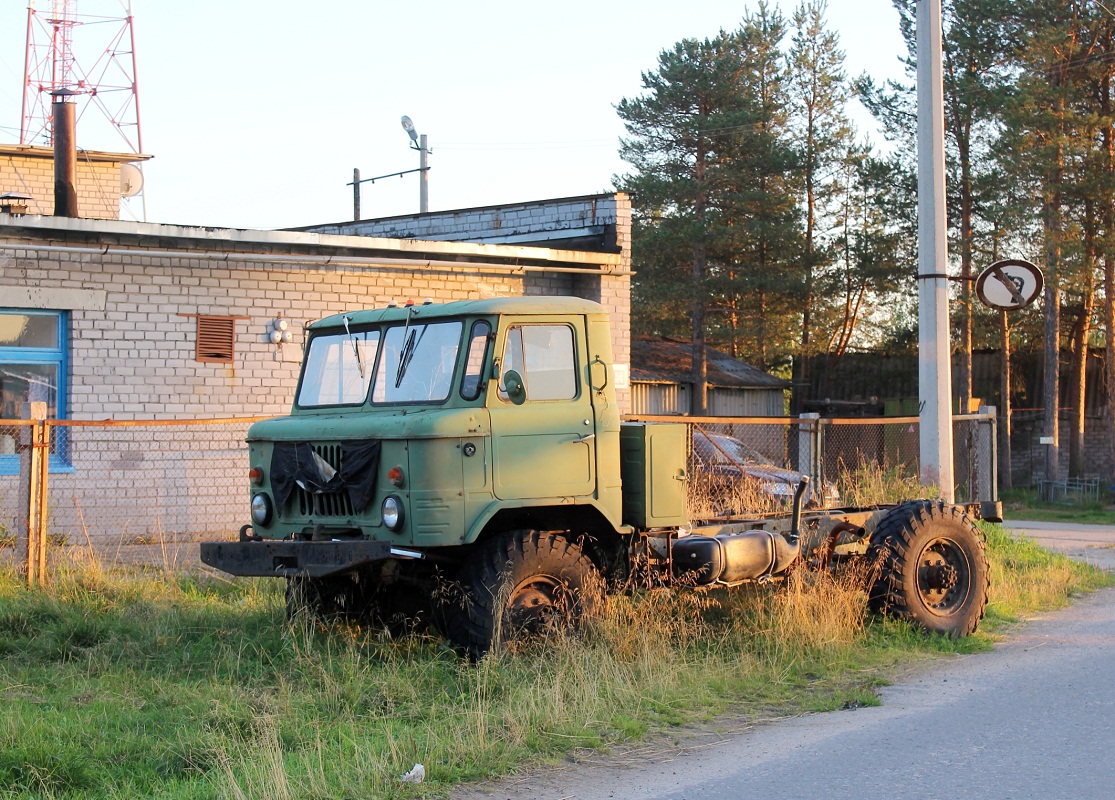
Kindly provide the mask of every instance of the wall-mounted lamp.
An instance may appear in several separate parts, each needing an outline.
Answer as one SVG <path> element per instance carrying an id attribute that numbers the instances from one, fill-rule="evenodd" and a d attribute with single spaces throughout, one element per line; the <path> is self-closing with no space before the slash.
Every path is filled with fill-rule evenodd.
<path id="1" fill-rule="evenodd" d="M 271 343 L 275 345 L 275 359 L 277 360 L 281 351 L 282 345 L 291 343 L 293 339 L 292 333 L 289 329 L 289 324 L 280 311 L 276 318 L 272 320 L 268 329 L 268 338 Z"/>

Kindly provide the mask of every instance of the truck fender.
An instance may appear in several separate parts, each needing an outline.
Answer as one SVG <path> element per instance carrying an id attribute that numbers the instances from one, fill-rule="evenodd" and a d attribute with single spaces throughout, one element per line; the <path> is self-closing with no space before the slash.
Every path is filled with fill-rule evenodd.
<path id="1" fill-rule="evenodd" d="M 527 499 L 511 500 L 497 500 L 490 503 L 476 517 L 462 538 L 462 544 L 472 544 L 479 540 L 499 513 L 521 509 L 545 513 L 548 509 L 553 515 L 560 515 L 563 524 L 552 526 L 555 530 L 572 525 L 571 529 L 577 528 L 571 515 L 577 515 L 581 522 L 595 529 L 599 529 L 602 525 L 612 529 L 603 509 L 595 502 L 585 502 L 576 498 L 548 498 L 551 502 L 544 504 Z"/>

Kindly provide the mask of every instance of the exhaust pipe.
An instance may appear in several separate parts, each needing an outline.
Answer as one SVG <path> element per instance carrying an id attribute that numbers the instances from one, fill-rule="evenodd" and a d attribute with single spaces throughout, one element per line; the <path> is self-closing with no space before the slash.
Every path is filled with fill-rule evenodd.
<path id="1" fill-rule="evenodd" d="M 808 476 L 803 475 L 795 491 L 792 510 L 791 527 L 788 537 L 792 543 L 797 543 L 800 539 L 800 522 L 802 499 L 806 490 L 810 480 Z"/>
<path id="2" fill-rule="evenodd" d="M 760 529 L 721 534 L 714 536 L 689 535 L 678 540 L 672 546 L 674 578 L 687 577 L 697 585 L 719 583 L 731 585 L 751 580 L 766 581 L 789 568 L 799 558 L 802 501 L 809 481 L 804 475 L 796 488 L 794 496 L 790 532 L 785 534 Z"/>

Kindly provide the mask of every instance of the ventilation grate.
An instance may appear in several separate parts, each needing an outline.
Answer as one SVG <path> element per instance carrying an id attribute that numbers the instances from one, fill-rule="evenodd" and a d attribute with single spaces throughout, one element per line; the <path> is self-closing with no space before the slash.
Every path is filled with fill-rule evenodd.
<path id="1" fill-rule="evenodd" d="M 196 360 L 202 362 L 209 362 L 228 363 L 234 361 L 235 345 L 235 317 L 197 315 L 197 333 Z"/>

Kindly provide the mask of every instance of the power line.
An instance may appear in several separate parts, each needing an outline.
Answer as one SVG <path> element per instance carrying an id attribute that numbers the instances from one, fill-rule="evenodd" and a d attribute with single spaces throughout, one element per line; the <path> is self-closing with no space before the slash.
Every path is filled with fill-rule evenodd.
<path id="1" fill-rule="evenodd" d="M 616 141 L 612 139 L 606 140 L 578 140 L 543 142 L 527 142 L 512 144 L 497 142 L 452 142 L 439 144 L 438 149 L 443 150 L 463 151 L 508 150 L 588 149 L 602 148 L 606 147 L 611 148 L 616 147 Z"/>

